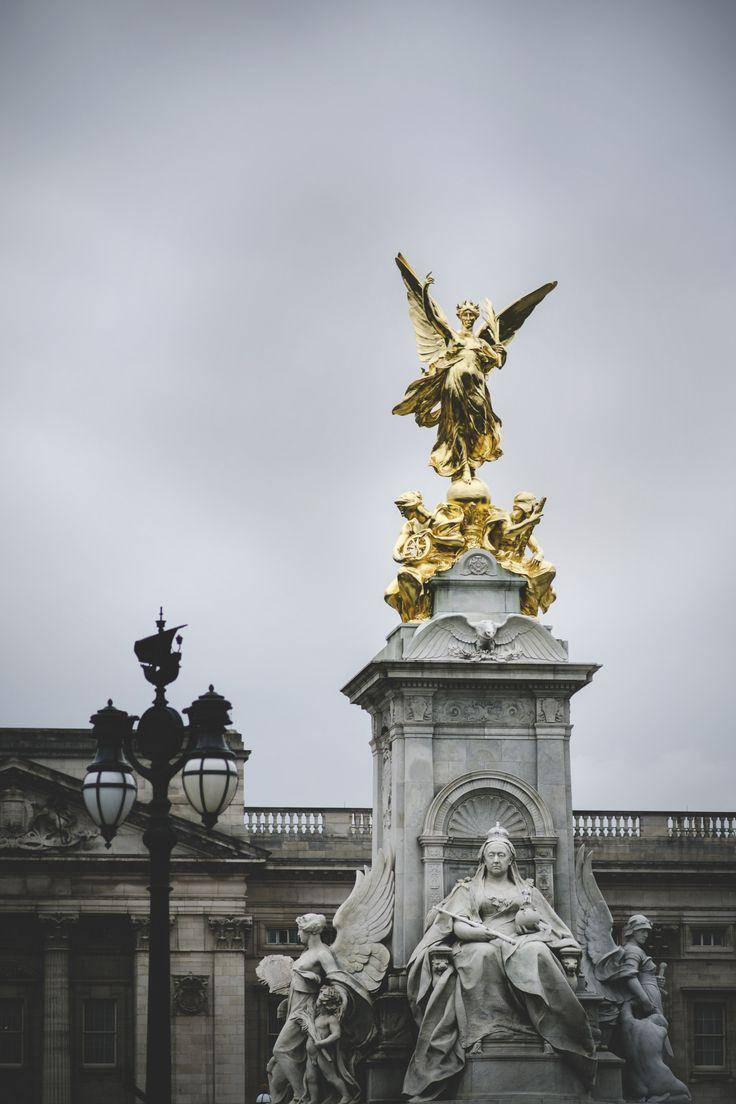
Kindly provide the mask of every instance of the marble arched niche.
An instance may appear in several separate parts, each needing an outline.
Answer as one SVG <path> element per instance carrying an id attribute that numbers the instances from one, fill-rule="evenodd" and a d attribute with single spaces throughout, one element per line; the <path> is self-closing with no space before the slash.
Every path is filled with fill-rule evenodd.
<path id="1" fill-rule="evenodd" d="M 539 793 L 526 782 L 501 772 L 484 770 L 471 772 L 455 779 L 438 792 L 428 808 L 419 842 L 422 849 L 424 868 L 425 907 L 427 911 L 447 894 L 458 879 L 474 873 L 480 847 L 489 829 L 498 822 L 509 832 L 515 846 L 522 875 L 533 878 L 537 886 L 554 907 L 554 865 L 557 839 L 550 813 Z"/>

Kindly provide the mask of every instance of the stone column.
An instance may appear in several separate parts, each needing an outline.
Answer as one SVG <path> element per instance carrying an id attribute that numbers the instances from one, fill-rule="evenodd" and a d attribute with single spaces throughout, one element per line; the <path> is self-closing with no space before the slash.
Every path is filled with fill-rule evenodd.
<path id="1" fill-rule="evenodd" d="M 134 970 L 134 1069 L 135 1085 L 140 1091 L 144 1090 L 146 1077 L 147 1007 L 148 987 L 148 965 L 150 926 L 149 916 L 130 916 L 135 939 Z"/>
<path id="2" fill-rule="evenodd" d="M 39 915 L 44 942 L 43 981 L 43 1046 L 42 1069 L 42 1104 L 72 1104 L 72 1084 L 71 1057 L 72 1049 L 70 972 L 69 968 L 71 927 L 77 920 L 77 915 L 54 913 Z"/>
<path id="3" fill-rule="evenodd" d="M 218 1104 L 242 1104 L 245 1094 L 245 987 L 244 956 L 247 938 L 252 925 L 252 916 L 209 916 L 208 922 L 214 938 L 213 991 L 214 1038 L 215 1042 L 214 1097 Z"/>

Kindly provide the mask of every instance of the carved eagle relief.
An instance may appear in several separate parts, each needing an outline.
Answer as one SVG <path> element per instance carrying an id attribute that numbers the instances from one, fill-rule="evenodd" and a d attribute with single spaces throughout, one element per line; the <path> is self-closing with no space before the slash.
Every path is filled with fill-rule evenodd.
<path id="1" fill-rule="evenodd" d="M 537 660 L 552 662 L 567 662 L 567 654 L 562 644 L 534 618 L 513 614 L 498 622 L 488 619 L 476 619 L 457 614 L 452 614 L 432 620 L 415 632 L 404 658 L 420 660 L 453 659 L 481 661 L 506 662 L 525 660 Z"/>

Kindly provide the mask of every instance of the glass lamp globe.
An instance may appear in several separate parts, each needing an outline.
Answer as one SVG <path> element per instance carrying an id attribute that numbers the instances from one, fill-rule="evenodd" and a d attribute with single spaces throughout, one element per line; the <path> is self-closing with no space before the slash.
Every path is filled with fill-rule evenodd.
<path id="1" fill-rule="evenodd" d="M 230 752 L 228 757 L 210 752 L 204 754 L 202 749 L 198 749 L 198 753 L 191 757 L 184 766 L 182 776 L 184 791 L 191 805 L 201 816 L 208 827 L 213 826 L 220 814 L 227 808 L 234 798 L 238 782 L 238 770 Z"/>
<path id="2" fill-rule="evenodd" d="M 238 770 L 234 755 L 228 746 L 225 735 L 225 726 L 231 722 L 228 714 L 231 704 L 210 685 L 208 693 L 202 695 L 182 712 L 188 715 L 190 726 L 196 737 L 196 744 L 183 768 L 182 779 L 185 794 L 191 805 L 199 813 L 206 827 L 212 827 L 234 798 L 238 783 Z"/>
<path id="3" fill-rule="evenodd" d="M 133 718 L 123 711 L 114 708 L 110 699 L 107 706 L 92 717 L 91 721 L 97 738 L 97 751 L 95 759 L 89 766 L 83 783 L 82 792 L 84 803 L 90 817 L 100 829 L 108 848 L 119 827 L 129 814 L 137 795 L 137 784 L 131 768 L 122 751 L 123 736 L 132 729 Z"/>

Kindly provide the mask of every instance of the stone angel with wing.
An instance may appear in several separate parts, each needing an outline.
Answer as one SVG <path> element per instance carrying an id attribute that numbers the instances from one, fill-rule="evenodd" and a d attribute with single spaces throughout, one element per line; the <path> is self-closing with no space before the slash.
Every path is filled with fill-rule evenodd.
<path id="1" fill-rule="evenodd" d="M 354 889 L 332 919 L 337 938 L 330 947 L 321 940 L 327 921 L 324 915 L 311 913 L 296 918 L 300 941 L 306 948 L 294 962 L 287 956 L 271 955 L 263 959 L 256 970 L 257 975 L 273 993 L 286 996 L 278 1012 L 285 1018 L 267 1068 L 272 1104 L 352 1104 L 360 1098 L 355 1067 L 375 1035 L 372 999 L 382 984 L 391 956 L 384 942 L 392 929 L 394 902 L 393 855 L 379 851 L 372 867 L 357 871 Z"/>
<path id="2" fill-rule="evenodd" d="M 612 916 L 598 885 L 592 867 L 592 851 L 581 844 L 576 857 L 576 884 L 578 903 L 577 936 L 583 948 L 581 970 L 587 989 L 602 998 L 600 1019 L 604 1044 L 626 1062 L 624 1077 L 628 1100 L 661 1102 L 665 1104 L 691 1104 L 691 1094 L 686 1085 L 676 1077 L 665 1061 L 665 1055 L 672 1056 L 667 1020 L 664 1015 L 659 978 L 654 962 L 643 948 L 653 924 L 642 914 L 633 914 L 623 927 L 623 946 L 616 943 L 612 933 Z"/>
<path id="3" fill-rule="evenodd" d="M 453 330 L 441 309 L 428 292 L 434 278 L 429 274 L 422 283 L 400 253 L 395 259 L 407 290 L 410 318 L 415 332 L 419 357 L 427 366 L 420 378 L 409 384 L 404 399 L 392 410 L 396 415 L 414 414 L 418 426 L 438 427 L 436 442 L 430 457 L 430 464 L 439 475 L 470 485 L 478 466 L 501 456 L 501 421 L 492 408 L 486 377 L 493 368 L 502 368 L 506 359 L 506 347 L 531 312 L 556 286 L 556 282 L 548 283 L 523 297 L 497 315 L 489 299 L 482 300 L 481 306 L 467 299 L 456 307 L 461 328 Z M 473 327 L 482 315 L 481 327 L 476 334 Z"/>

